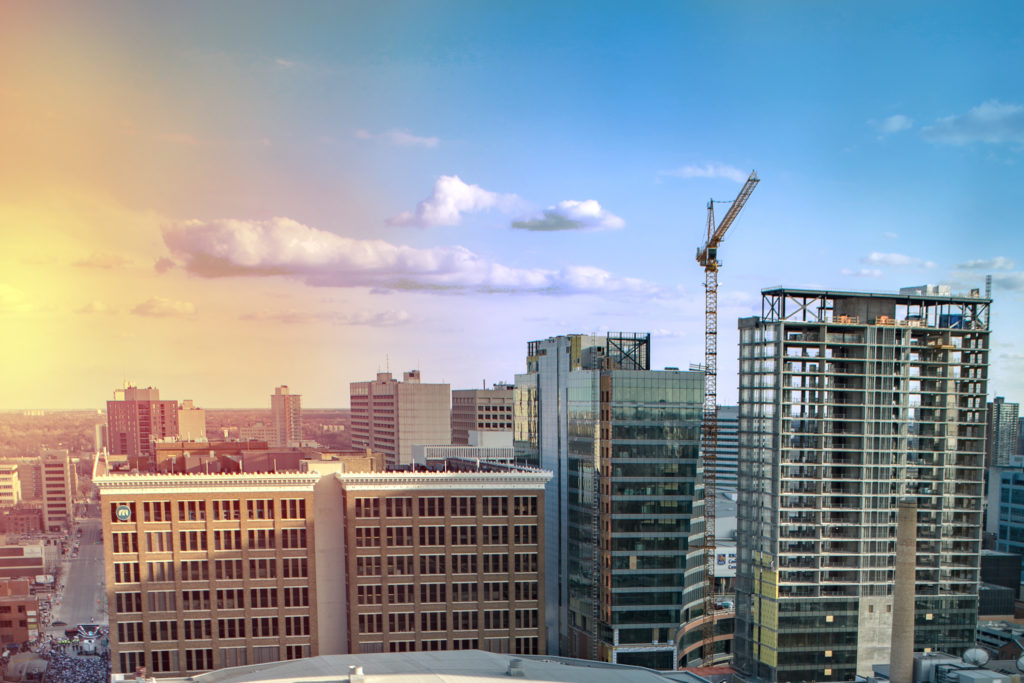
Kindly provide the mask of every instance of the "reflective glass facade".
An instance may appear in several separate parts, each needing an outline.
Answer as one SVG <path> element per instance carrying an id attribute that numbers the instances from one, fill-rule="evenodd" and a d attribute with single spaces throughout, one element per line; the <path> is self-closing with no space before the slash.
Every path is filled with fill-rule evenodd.
<path id="1" fill-rule="evenodd" d="M 700 372 L 599 370 L 571 372 L 568 386 L 568 440 L 567 463 L 569 655 L 664 669 L 674 668 L 676 630 L 702 603 L 703 489 L 698 455 L 703 379 Z"/>

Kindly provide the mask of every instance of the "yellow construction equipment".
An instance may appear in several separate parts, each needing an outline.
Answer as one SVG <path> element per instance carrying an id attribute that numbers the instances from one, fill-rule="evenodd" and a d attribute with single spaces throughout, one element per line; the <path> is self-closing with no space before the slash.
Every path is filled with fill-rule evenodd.
<path id="1" fill-rule="evenodd" d="M 705 244 L 697 249 L 696 260 L 705 269 L 705 354 L 704 373 L 705 385 L 703 401 L 702 444 L 704 470 L 705 528 L 703 549 L 705 569 L 703 612 L 703 666 L 711 666 L 714 662 L 714 649 L 715 621 L 714 617 L 715 521 L 717 446 L 717 310 L 718 269 L 722 266 L 717 257 L 718 248 L 730 226 L 736 218 L 759 181 L 756 172 L 752 172 L 719 225 L 715 227 L 714 200 L 709 200 Z"/>

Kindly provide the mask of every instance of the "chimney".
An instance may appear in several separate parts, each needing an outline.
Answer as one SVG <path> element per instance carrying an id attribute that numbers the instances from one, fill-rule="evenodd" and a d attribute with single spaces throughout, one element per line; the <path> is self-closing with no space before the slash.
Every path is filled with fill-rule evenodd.
<path id="1" fill-rule="evenodd" d="M 915 629 L 915 590 L 917 523 L 917 503 L 909 498 L 898 502 L 895 565 L 895 580 L 893 592 L 893 614 L 891 636 L 890 669 L 890 683 L 913 683 L 913 660 Z"/>

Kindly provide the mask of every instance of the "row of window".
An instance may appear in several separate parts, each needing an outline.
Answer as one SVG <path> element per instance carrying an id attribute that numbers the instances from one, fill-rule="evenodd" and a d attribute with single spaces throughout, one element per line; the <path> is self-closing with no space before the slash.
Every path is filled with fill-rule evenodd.
<path id="1" fill-rule="evenodd" d="M 216 651 L 219 655 L 216 668 L 213 648 L 187 649 L 184 658 L 185 670 L 192 672 L 246 665 L 248 657 L 246 647 L 221 647 Z M 137 667 L 146 667 L 154 673 L 166 673 L 180 671 L 179 650 L 155 650 L 150 653 L 148 665 L 143 651 L 121 652 L 119 657 L 120 671 L 124 673 L 134 673 Z M 281 660 L 281 652 L 278 645 L 258 646 L 252 648 L 252 664 L 258 664 Z M 284 650 L 284 659 L 308 658 L 311 653 L 310 645 L 287 645 Z"/>
<path id="2" fill-rule="evenodd" d="M 306 615 L 279 618 L 263 617 L 252 618 L 248 623 L 244 617 L 223 618 L 215 620 L 207 619 L 184 620 L 179 633 L 178 622 L 173 620 L 150 621 L 146 630 L 143 622 L 120 622 L 117 626 L 118 641 L 122 643 L 178 640 L 180 635 L 187 640 L 212 638 L 215 631 L 219 639 L 244 638 L 248 635 L 254 637 L 277 636 L 283 632 L 286 636 L 310 635 L 310 617 Z"/>
<path id="3" fill-rule="evenodd" d="M 443 611 L 422 612 L 418 614 L 410 612 L 398 613 L 389 613 L 386 620 L 388 633 L 400 633 L 420 631 L 425 632 L 471 630 L 479 630 L 482 621 L 484 629 L 510 629 L 510 623 L 514 623 L 516 628 L 536 628 L 539 623 L 539 613 L 537 609 L 523 609 L 513 611 L 507 610 L 484 610 L 482 620 L 480 611 L 454 611 L 450 613 Z M 383 614 L 358 614 L 357 619 L 357 627 L 359 635 L 384 633 L 385 618 Z M 514 613 L 514 621 L 509 618 Z"/>
<path id="4" fill-rule="evenodd" d="M 420 527 L 416 530 L 403 526 L 390 526 L 384 528 L 383 540 L 386 547 L 412 547 L 417 540 L 419 546 L 465 545 L 509 545 L 510 536 L 508 525 L 485 525 L 481 527 L 471 526 L 432 526 Z M 355 527 L 355 547 L 381 547 L 382 534 L 380 527 Z M 537 545 L 539 537 L 538 527 L 534 525 L 513 525 L 512 542 L 516 545 Z"/>
<path id="5" fill-rule="evenodd" d="M 356 497 L 354 503 L 355 516 L 359 518 L 380 518 L 382 509 L 385 517 L 411 517 L 415 506 L 419 517 L 468 516 L 475 516 L 479 513 L 485 516 L 508 516 L 510 508 L 508 497 L 498 496 L 453 496 L 448 498 L 441 496 L 425 496 L 414 499 L 410 497 Z M 517 516 L 536 516 L 538 512 L 538 496 L 514 496 L 511 500 L 511 512 Z"/>
<path id="6" fill-rule="evenodd" d="M 418 645 L 416 640 L 390 640 L 387 644 L 387 652 L 398 652 L 453 650 L 480 649 L 480 639 L 421 639 Z M 538 637 L 534 636 L 507 638 L 483 638 L 484 647 L 487 651 L 517 654 L 540 654 L 540 642 Z M 384 643 L 380 641 L 360 642 L 359 647 L 359 653 L 379 653 L 385 651 Z"/>
<path id="7" fill-rule="evenodd" d="M 538 600 L 539 590 L 537 581 L 512 581 L 510 592 L 510 582 L 462 582 L 450 584 L 440 583 L 422 583 L 417 588 L 416 584 L 389 584 L 386 588 L 378 584 L 356 586 L 356 603 L 360 605 L 473 602 L 481 600 L 491 602 L 497 601 L 508 602 L 513 595 L 516 601 Z"/>
<path id="8" fill-rule="evenodd" d="M 478 573 L 478 565 L 482 565 L 482 573 L 536 572 L 539 568 L 539 553 L 516 553 L 510 557 L 507 553 L 490 553 L 482 556 L 482 561 L 478 562 L 477 555 L 456 554 L 450 557 L 443 555 L 419 555 L 418 560 L 418 574 L 423 575 L 443 575 L 447 573 Z M 388 576 L 407 575 L 414 575 L 415 557 L 410 556 L 389 556 L 385 558 L 378 556 L 356 556 L 356 576 L 382 576 L 386 567 Z"/>
<path id="9" fill-rule="evenodd" d="M 149 591 L 145 594 L 149 611 L 176 611 L 179 601 L 183 610 L 209 610 L 214 607 L 218 609 L 245 609 L 245 589 L 219 589 L 217 590 L 185 590 L 178 593 L 174 591 Z M 307 586 L 295 586 L 278 589 L 266 588 L 253 588 L 248 590 L 249 597 L 248 608 L 276 607 L 280 605 L 287 607 L 309 607 L 309 590 Z M 115 594 L 114 606 L 118 614 L 123 614 L 143 611 L 143 594 L 139 592 L 119 592 Z"/>
<path id="10" fill-rule="evenodd" d="M 123 503 L 112 502 L 109 507 L 111 522 L 129 522 L 137 519 L 137 506 L 141 508 L 143 522 L 197 521 L 206 521 L 208 512 L 214 521 L 238 520 L 242 519 L 243 505 L 241 500 L 179 500 L 175 507 L 171 501 L 135 502 L 124 503 L 131 511 L 130 518 L 123 520 L 118 519 L 117 510 Z M 249 499 L 244 501 L 245 518 L 250 520 L 257 519 L 306 519 L 306 500 L 302 498 L 293 499 Z M 172 511 L 176 508 L 177 517 L 172 517 Z"/>

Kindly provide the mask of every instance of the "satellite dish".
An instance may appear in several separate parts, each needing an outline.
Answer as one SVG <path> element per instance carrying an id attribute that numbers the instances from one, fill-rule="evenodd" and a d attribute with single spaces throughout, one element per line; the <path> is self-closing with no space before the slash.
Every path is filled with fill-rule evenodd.
<path id="1" fill-rule="evenodd" d="M 964 653 L 962 658 L 965 663 L 980 667 L 985 665 L 989 660 L 989 654 L 984 649 L 978 648 L 970 648 Z"/>
<path id="2" fill-rule="evenodd" d="M 1024 655 L 1021 656 L 1021 657 L 1016 660 L 1016 667 L 1017 667 L 1019 671 L 1024 672 Z"/>

